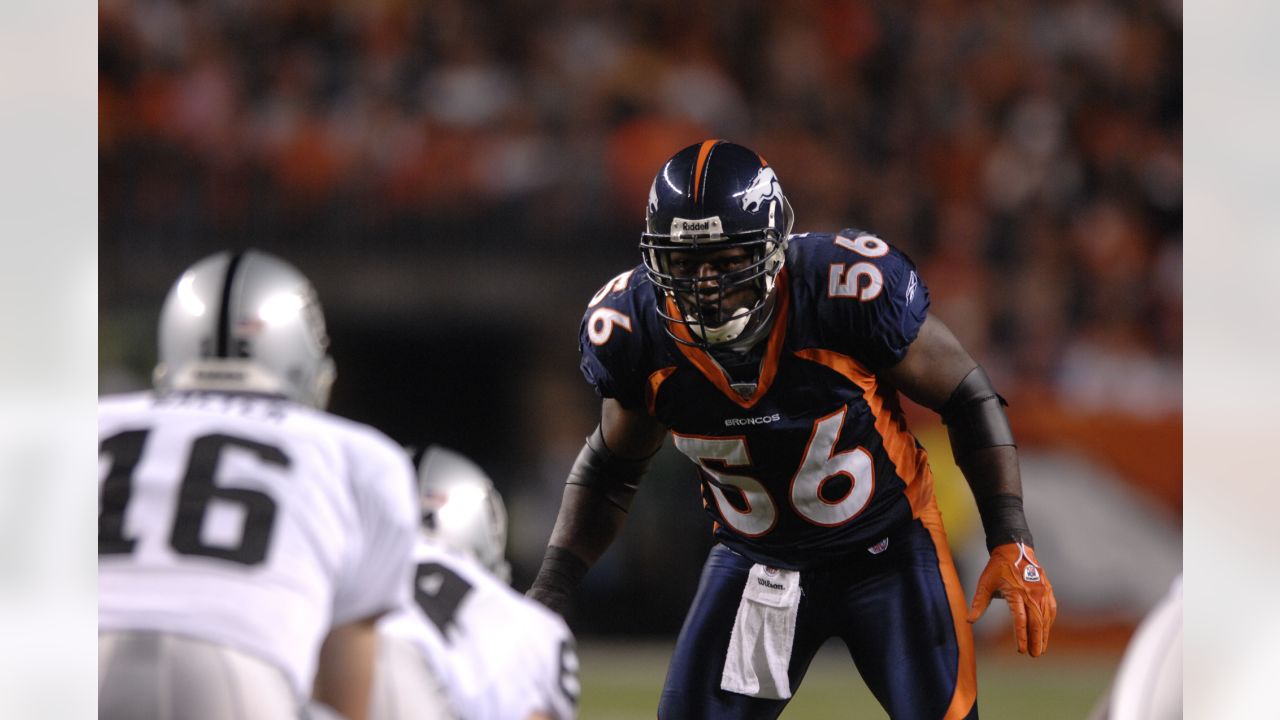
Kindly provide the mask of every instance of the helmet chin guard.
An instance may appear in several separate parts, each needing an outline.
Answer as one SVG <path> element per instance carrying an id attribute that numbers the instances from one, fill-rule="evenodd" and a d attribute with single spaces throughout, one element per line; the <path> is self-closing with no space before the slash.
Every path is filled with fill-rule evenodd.
<path id="1" fill-rule="evenodd" d="M 701 337 L 710 345 L 721 345 L 731 343 L 740 337 L 751 318 L 751 312 L 745 308 L 739 308 L 730 319 L 716 326 L 705 326 L 699 322 L 698 318 L 685 314 L 685 322 L 694 338 Z"/>
<path id="2" fill-rule="evenodd" d="M 689 342 L 672 331 L 672 322 L 686 327 L 694 344 L 706 348 L 736 345 L 761 336 L 756 331 L 769 322 L 771 301 L 776 276 L 784 264 L 787 241 L 794 219 L 793 211 L 780 186 L 774 171 L 758 154 L 742 146 L 720 140 L 709 140 L 683 149 L 664 164 L 651 185 L 644 232 L 639 247 L 650 279 L 675 305 L 677 312 L 667 312 L 659 303 L 659 313 L 667 322 L 668 335 L 679 342 Z M 673 271 L 672 254 L 714 253 L 739 248 L 746 250 L 745 266 L 717 274 L 696 276 Z M 748 289 L 755 298 L 739 308 L 726 305 L 726 298 Z"/>

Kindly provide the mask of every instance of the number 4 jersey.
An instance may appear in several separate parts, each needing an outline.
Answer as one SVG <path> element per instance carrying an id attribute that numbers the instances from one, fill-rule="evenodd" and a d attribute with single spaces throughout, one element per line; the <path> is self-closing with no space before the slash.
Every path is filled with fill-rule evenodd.
<path id="1" fill-rule="evenodd" d="M 669 336 L 655 305 L 664 302 L 667 315 L 679 317 L 675 305 L 650 282 L 641 266 L 615 277 L 591 299 L 580 330 L 581 370 L 600 395 L 657 418 L 671 430 L 675 447 L 699 465 L 705 506 L 715 521 L 717 539 L 757 563 L 800 570 L 852 552 L 873 551 L 887 531 L 922 509 L 932 497 L 932 481 L 925 454 L 905 425 L 895 391 L 880 382 L 875 373 L 901 360 L 926 317 L 930 299 L 909 258 L 877 237 L 855 230 L 833 234 L 803 234 L 790 237 L 786 262 L 778 277 L 774 327 L 764 345 L 755 384 L 735 385 L 710 353 Z M 670 331 L 691 342 L 685 326 L 673 324 Z"/>
<path id="2" fill-rule="evenodd" d="M 407 720 L 428 717 L 454 717 L 469 720 L 524 720 L 534 715 L 561 720 L 574 719 L 579 692 L 578 665 L 573 636 L 563 620 L 540 604 L 521 595 L 469 558 L 449 551 L 425 539 L 420 539 L 415 550 L 417 565 L 413 586 L 414 602 L 401 611 L 384 618 L 379 625 L 381 647 L 376 675 L 373 720 Z M 446 706 L 448 712 L 426 710 Z"/>
<path id="3" fill-rule="evenodd" d="M 404 602 L 417 523 L 415 477 L 406 452 L 372 428 L 281 399 L 231 394 L 177 393 L 159 397 L 147 393 L 100 399 L 99 630 L 148 630 L 186 635 L 235 648 L 271 662 L 285 673 L 299 699 L 309 695 L 319 648 L 330 627 L 387 612 Z"/>

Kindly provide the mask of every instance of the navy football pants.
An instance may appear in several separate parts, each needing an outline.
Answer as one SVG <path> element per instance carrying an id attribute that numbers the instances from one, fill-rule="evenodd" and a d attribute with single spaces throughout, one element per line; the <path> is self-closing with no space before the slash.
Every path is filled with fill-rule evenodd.
<path id="1" fill-rule="evenodd" d="M 802 572 L 802 592 L 789 671 L 793 696 L 817 650 L 829 637 L 841 637 L 865 682 L 893 720 L 977 719 L 976 680 L 971 629 L 965 620 L 966 604 L 935 506 L 931 502 L 922 517 L 893 532 L 887 550 L 875 556 L 864 550 L 832 566 Z M 706 561 L 697 594 L 687 616 L 669 668 L 658 712 L 658 720 L 777 718 L 788 701 L 753 698 L 719 689 L 731 629 L 752 561 L 721 545 L 716 545 Z"/>

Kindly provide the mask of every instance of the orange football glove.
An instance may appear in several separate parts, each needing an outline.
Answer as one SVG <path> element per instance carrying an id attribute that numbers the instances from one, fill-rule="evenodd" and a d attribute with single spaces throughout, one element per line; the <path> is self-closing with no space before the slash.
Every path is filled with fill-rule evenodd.
<path id="1" fill-rule="evenodd" d="M 1002 597 L 1006 602 L 1012 615 L 1018 652 L 1037 657 L 1047 649 L 1050 631 L 1057 614 L 1057 605 L 1052 586 L 1036 560 L 1033 548 L 1022 543 L 1007 543 L 996 547 L 991 551 L 989 560 L 979 579 L 967 620 L 972 624 L 982 616 L 993 597 Z"/>

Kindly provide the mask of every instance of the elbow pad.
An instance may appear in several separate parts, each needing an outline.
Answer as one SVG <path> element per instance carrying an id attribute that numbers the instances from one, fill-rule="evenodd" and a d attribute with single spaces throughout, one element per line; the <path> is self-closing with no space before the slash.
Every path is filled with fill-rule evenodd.
<path id="1" fill-rule="evenodd" d="M 623 511 L 627 511 L 641 479 L 647 472 L 652 460 L 652 456 L 640 459 L 623 458 L 613 453 L 605 444 L 601 427 L 597 426 L 584 445 L 570 471 L 566 484 L 584 486 L 602 494 L 609 502 Z"/>
<path id="2" fill-rule="evenodd" d="M 994 389 L 989 378 L 981 366 L 976 366 L 957 386 L 939 412 L 948 431 L 954 457 L 959 464 L 973 451 L 986 448 L 1016 444 L 1003 407 L 1008 404 Z"/>

